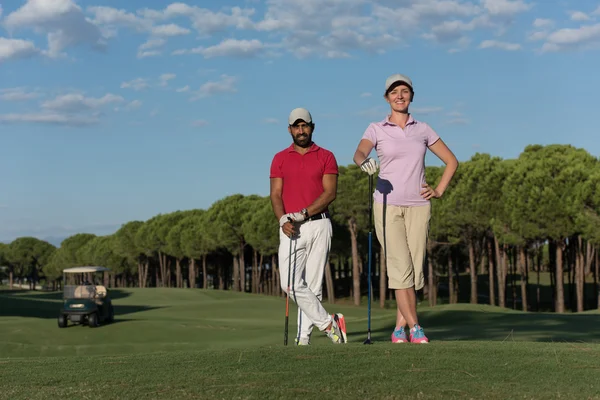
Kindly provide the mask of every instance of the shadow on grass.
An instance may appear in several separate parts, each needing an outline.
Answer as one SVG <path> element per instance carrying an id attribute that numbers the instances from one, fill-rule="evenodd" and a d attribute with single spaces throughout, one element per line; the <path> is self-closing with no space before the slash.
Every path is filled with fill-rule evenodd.
<path id="1" fill-rule="evenodd" d="M 600 315 L 592 314 L 569 314 L 523 313 L 483 311 L 448 310 L 432 310 L 423 312 L 419 316 L 419 322 L 424 327 L 426 334 L 431 341 L 454 341 L 459 340 L 504 341 L 563 342 L 600 342 Z M 383 327 L 372 331 L 372 336 L 374 341 L 390 342 L 390 337 L 396 322 L 392 319 Z M 365 336 L 364 332 L 349 332 L 348 336 L 358 339 Z"/>
<path id="2" fill-rule="evenodd" d="M 15 289 L 17 290 L 0 290 L 0 296 L 7 296 L 23 298 L 28 298 L 34 300 L 62 300 L 63 292 L 61 291 L 38 291 Z M 119 289 L 110 289 L 108 293 L 112 300 L 117 300 L 123 298 L 129 297 L 132 293 L 125 290 Z"/>
<path id="3" fill-rule="evenodd" d="M 101 329 L 103 327 L 131 321 L 139 321 L 138 319 L 134 320 L 135 319 L 119 318 L 117 314 L 116 316 L 115 314 L 115 320 L 112 321 L 114 322 L 100 322 L 100 324 L 96 327 L 92 329 Z M 74 323 L 70 321 L 69 320 L 67 327 L 63 328 L 59 329 L 79 328 L 77 327 L 82 328 L 91 329 L 87 324 Z"/>
<path id="4" fill-rule="evenodd" d="M 40 318 L 57 318 L 62 306 L 62 292 L 42 293 L 30 291 L 0 291 L 0 317 L 10 316 Z M 165 307 L 158 307 L 130 305 L 116 305 L 114 301 L 129 295 L 129 293 L 113 289 L 110 293 L 114 308 L 116 321 L 121 316 Z"/>

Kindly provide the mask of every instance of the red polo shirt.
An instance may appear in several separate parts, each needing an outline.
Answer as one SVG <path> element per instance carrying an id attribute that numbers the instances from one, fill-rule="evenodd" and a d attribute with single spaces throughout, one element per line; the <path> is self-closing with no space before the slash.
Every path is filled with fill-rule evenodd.
<path id="1" fill-rule="evenodd" d="M 303 155 L 294 150 L 293 144 L 289 147 L 277 153 L 272 160 L 270 171 L 270 178 L 283 178 L 283 184 L 282 195 L 285 213 L 298 212 L 311 204 L 322 194 L 324 190 L 322 181 L 325 174 L 338 174 L 338 167 L 336 159 L 332 152 L 320 147 L 313 143 L 307 152 Z"/>

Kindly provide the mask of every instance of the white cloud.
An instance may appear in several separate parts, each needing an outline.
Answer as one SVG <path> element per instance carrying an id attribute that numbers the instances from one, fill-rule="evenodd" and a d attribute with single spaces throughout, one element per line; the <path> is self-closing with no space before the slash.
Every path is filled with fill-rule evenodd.
<path id="1" fill-rule="evenodd" d="M 161 11 L 148 9 L 138 11 L 139 14 L 146 18 L 154 20 L 163 20 L 181 17 L 185 17 L 189 18 L 195 30 L 203 34 L 210 34 L 226 30 L 231 27 L 239 29 L 250 29 L 254 25 L 250 18 L 255 13 L 254 9 L 244 9 L 237 7 L 229 8 L 226 13 L 225 10 L 217 12 L 195 6 L 190 6 L 183 3 L 172 3 Z"/>
<path id="2" fill-rule="evenodd" d="M 184 49 L 176 50 L 172 53 L 173 55 L 194 54 L 202 54 L 205 58 L 224 57 L 232 57 L 249 58 L 260 54 L 264 50 L 265 46 L 262 42 L 256 39 L 248 40 L 226 39 L 216 45 L 205 48 L 203 47 L 198 47 L 190 49 Z"/>
<path id="3" fill-rule="evenodd" d="M 545 40 L 543 39 L 547 38 L 550 33 L 547 31 L 538 31 L 530 34 L 528 37 L 529 40 L 534 41 Z"/>
<path id="4" fill-rule="evenodd" d="M 124 101 L 123 97 L 109 93 L 100 98 L 86 97 L 81 94 L 75 93 L 70 93 L 72 94 L 61 95 L 51 100 L 46 101 L 42 104 L 42 108 L 53 111 L 65 113 L 75 113 L 97 109 L 109 104 L 125 102 Z"/>
<path id="5" fill-rule="evenodd" d="M 177 89 L 176 88 L 176 92 L 180 93 L 184 92 L 188 92 L 190 90 L 190 86 L 188 85 L 185 86 Z"/>
<path id="6" fill-rule="evenodd" d="M 137 58 L 144 58 L 162 55 L 158 48 L 162 47 L 167 42 L 163 38 L 190 34 L 191 31 L 174 23 L 154 26 L 154 21 L 148 18 L 139 16 L 125 10 L 112 8 L 112 7 L 101 6 L 99 7 L 88 7 L 88 11 L 94 14 L 94 22 L 102 27 L 105 32 L 109 32 L 110 36 L 116 36 L 117 28 L 123 26 L 132 29 L 137 32 L 148 32 L 151 36 L 147 41 L 138 47 Z"/>
<path id="7" fill-rule="evenodd" d="M 131 89 L 135 91 L 141 91 L 153 87 L 166 87 L 168 84 L 168 82 L 176 78 L 176 74 L 170 73 L 163 73 L 158 77 L 156 81 L 152 80 L 151 82 L 149 79 L 139 77 L 132 80 L 121 83 L 120 87 L 123 89 Z"/>
<path id="8" fill-rule="evenodd" d="M 467 48 L 478 30 L 495 30 L 496 35 L 502 34 L 510 27 L 515 16 L 532 8 L 532 4 L 522 0 L 423 0 L 417 1 L 401 0 L 395 1 L 373 0 L 267 0 L 267 8 L 263 18 L 255 23 L 256 30 L 269 32 L 271 37 L 281 37 L 281 49 L 292 53 L 297 57 L 321 56 L 333 58 L 348 57 L 356 50 L 378 54 L 386 52 L 408 43 L 415 37 L 422 37 L 443 44 L 452 43 L 451 52 L 456 52 Z"/>
<path id="9" fill-rule="evenodd" d="M 541 50 L 543 52 L 552 52 L 556 51 L 580 48 L 592 47 L 600 45 L 600 22 L 599 24 L 583 26 L 579 28 L 564 28 L 549 34 Z"/>
<path id="10" fill-rule="evenodd" d="M 36 48 L 33 42 L 27 40 L 15 39 L 8 39 L 0 36 L 0 62 L 11 60 L 24 58 L 32 56 L 39 53 L 39 49 Z"/>
<path id="11" fill-rule="evenodd" d="M 146 51 L 138 51 L 137 56 L 137 58 L 143 58 L 159 56 L 162 54 L 160 51 L 156 50 L 148 50 Z"/>
<path id="12" fill-rule="evenodd" d="M 580 11 L 571 11 L 570 14 L 570 19 L 574 21 L 587 21 L 591 19 L 588 15 Z"/>
<path id="13" fill-rule="evenodd" d="M 196 100 L 218 94 L 225 93 L 235 93 L 237 90 L 235 86 L 237 79 L 236 77 L 225 75 L 221 75 L 220 80 L 216 81 L 210 81 L 203 84 L 190 100 Z"/>
<path id="14" fill-rule="evenodd" d="M 160 86 L 166 86 L 168 85 L 168 81 L 174 79 L 176 76 L 176 74 L 170 73 L 164 73 L 166 74 L 162 74 L 159 78 L 160 84 Z"/>
<path id="15" fill-rule="evenodd" d="M 473 31 L 478 28 L 487 27 L 491 26 L 490 21 L 484 17 L 477 17 L 468 22 L 464 22 L 459 20 L 447 20 L 433 26 L 430 34 L 425 34 L 424 37 L 428 39 L 434 39 L 438 42 L 442 43 L 447 42 L 456 42 L 464 44 L 468 40 L 464 35 L 466 32 Z"/>
<path id="16" fill-rule="evenodd" d="M 138 100 L 132 100 L 126 107 L 126 109 L 131 110 L 139 109 L 142 105 L 142 101 Z"/>
<path id="17" fill-rule="evenodd" d="M 269 124 L 278 124 L 279 122 L 279 120 L 275 118 L 265 118 L 263 121 L 264 123 Z"/>
<path id="18" fill-rule="evenodd" d="M 520 44 L 516 43 L 511 43 L 493 40 L 484 40 L 479 46 L 480 49 L 496 48 L 508 51 L 514 51 L 519 50 L 523 47 Z"/>
<path id="19" fill-rule="evenodd" d="M 527 11 L 533 7 L 533 4 L 526 3 L 524 0 L 481 0 L 482 4 L 491 16 L 512 16 L 519 13 Z"/>
<path id="20" fill-rule="evenodd" d="M 532 25 L 536 28 L 548 28 L 553 26 L 554 24 L 553 20 L 541 18 L 536 18 L 533 23 Z"/>
<path id="21" fill-rule="evenodd" d="M 138 47 L 139 50 L 146 50 L 154 48 L 161 47 L 166 43 L 166 40 L 161 38 L 152 38 L 154 39 L 150 39 Z"/>
<path id="22" fill-rule="evenodd" d="M 77 116 L 54 113 L 39 112 L 37 113 L 27 113 L 19 114 L 15 113 L 11 114 L 0 114 L 0 123 L 27 123 L 46 124 L 68 126 L 84 126 L 97 124 L 99 121 L 97 116 Z"/>
<path id="23" fill-rule="evenodd" d="M 94 14 L 93 22 L 106 28 L 115 30 L 120 26 L 124 26 L 139 32 L 147 32 L 154 36 L 166 37 L 173 36 L 186 35 L 190 33 L 190 30 L 173 23 L 162 25 L 154 25 L 154 21 L 148 18 L 139 16 L 125 10 L 104 6 L 94 6 L 87 9 L 90 13 Z"/>
<path id="24" fill-rule="evenodd" d="M 119 26 L 126 26 L 139 32 L 150 31 L 153 25 L 152 21 L 141 18 L 132 13 L 126 11 L 126 10 L 103 6 L 93 6 L 87 8 L 87 11 L 93 14 L 94 16 L 93 22 L 96 24 L 110 27 L 114 29 Z"/>
<path id="25" fill-rule="evenodd" d="M 22 88 L 7 88 L 5 89 L 0 89 L 0 100 L 5 101 L 25 101 L 34 99 L 39 97 L 41 93 L 35 92 L 29 92 Z"/>
<path id="26" fill-rule="evenodd" d="M 86 44 L 97 50 L 104 49 L 106 44 L 98 27 L 85 17 L 81 8 L 71 0 L 28 0 L 24 5 L 4 18 L 4 25 L 10 32 L 30 28 L 36 32 L 42 32 L 47 34 L 48 48 L 46 52 L 51 58 L 61 56 L 64 49 L 71 46 Z"/>
<path id="27" fill-rule="evenodd" d="M 365 93 L 361 93 L 360 97 L 371 97 L 372 95 L 372 93 L 368 92 L 363 92 Z"/>
<path id="28" fill-rule="evenodd" d="M 181 27 L 175 24 L 169 24 L 165 25 L 161 25 L 153 27 L 151 31 L 152 35 L 157 36 L 162 36 L 166 37 L 175 36 L 186 35 L 191 32 L 189 29 Z"/>
<path id="29" fill-rule="evenodd" d="M 123 88 L 130 88 L 136 91 L 139 91 L 147 88 L 150 86 L 145 78 L 137 78 L 135 79 L 127 82 L 123 82 L 120 87 Z"/>
<path id="30" fill-rule="evenodd" d="M 537 30 L 528 34 L 527 39 L 531 41 L 537 41 L 544 40 L 550 33 L 548 30 L 554 26 L 554 21 L 550 19 L 541 18 L 537 18 L 533 21 L 532 26 L 537 29 Z"/>
<path id="31" fill-rule="evenodd" d="M 298 58 L 303 58 L 314 55 L 332 58 L 348 57 L 351 50 L 360 49 L 371 52 L 377 52 L 397 42 L 397 38 L 388 32 L 387 27 L 380 26 L 378 18 L 372 15 L 364 16 L 364 6 L 379 7 L 362 0 L 305 0 L 301 2 L 292 0 L 267 0 L 267 9 L 262 20 L 258 21 L 255 25 L 257 30 L 271 32 L 271 37 L 281 36 L 281 49 L 290 52 Z"/>
<path id="32" fill-rule="evenodd" d="M 139 46 L 137 56 L 138 58 L 142 58 L 161 55 L 163 53 L 158 49 L 165 46 L 166 40 L 162 38 L 153 38 L 148 40 Z"/>
<path id="33" fill-rule="evenodd" d="M 266 0 L 264 6 L 256 9 L 248 2 L 239 7 L 223 7 L 213 10 L 176 1 L 161 9 L 144 8 L 136 10 L 103 6 L 87 6 L 88 19 L 74 0 L 26 0 L 26 4 L 3 19 L 8 30 L 31 29 L 35 32 L 48 34 L 48 56 L 58 56 L 70 45 L 89 44 L 97 48 L 105 46 L 107 38 L 116 36 L 119 29 L 125 28 L 148 35 L 137 50 L 137 57 L 141 59 L 163 55 L 168 37 L 190 34 L 192 30 L 199 32 L 199 40 L 217 37 L 214 33 L 227 32 L 220 42 L 203 43 L 199 47 L 175 50 L 171 54 L 200 54 L 205 58 L 275 56 L 290 52 L 295 57 L 349 58 L 357 51 L 378 54 L 393 51 L 412 43 L 413 39 L 424 38 L 445 46 L 450 54 L 471 48 L 474 39 L 486 35 L 497 39 L 481 43 L 480 48 L 497 48 L 516 51 L 522 45 L 499 40 L 504 33 L 517 28 L 514 17 L 541 5 L 530 0 Z M 521 32 L 522 36 L 531 40 L 548 40 L 544 46 L 546 51 L 559 48 L 572 47 L 551 41 L 553 21 L 545 18 L 532 18 L 532 32 Z M 32 42 L 24 41 L 28 48 L 16 52 L 11 48 L 10 52 L 0 45 L 0 60 L 28 56 L 42 52 Z M 592 15 L 600 15 L 600 7 L 592 12 L 566 11 L 574 21 L 588 21 Z M 237 39 L 232 37 L 235 30 L 245 30 L 249 33 L 264 33 L 264 37 Z M 264 13 L 259 15 L 256 11 L 264 9 Z M 145 88 L 138 83 L 138 90 Z"/>

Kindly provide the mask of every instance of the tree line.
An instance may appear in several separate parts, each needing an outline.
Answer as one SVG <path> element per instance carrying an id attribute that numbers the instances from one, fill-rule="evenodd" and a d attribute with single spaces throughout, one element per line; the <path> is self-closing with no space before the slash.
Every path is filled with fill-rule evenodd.
<path id="1" fill-rule="evenodd" d="M 465 301 L 533 311 L 580 311 L 600 307 L 599 269 L 600 237 L 600 160 L 584 150 L 568 145 L 530 145 L 515 159 L 503 159 L 480 153 L 461 163 L 451 184 L 441 199 L 433 199 L 426 262 L 426 287 L 421 294 L 432 305 Z M 281 296 L 277 263 L 278 227 L 268 196 L 235 194 L 216 201 L 207 209 L 180 210 L 157 215 L 145 221 L 131 221 L 124 224 L 114 234 L 102 236 L 82 232 L 66 238 L 58 248 L 44 241 L 31 237 L 20 237 L 8 244 L 0 244 L 0 266 L 5 266 L 10 284 L 27 278 L 32 286 L 42 281 L 56 290 L 62 285 L 62 269 L 79 265 L 103 265 L 112 269 L 104 278 L 108 287 L 166 287 L 229 290 Z M 332 205 L 333 241 L 324 282 L 324 293 L 330 303 L 343 296 L 359 306 L 367 293 L 368 272 L 369 188 L 367 175 L 354 165 L 340 166 L 337 197 Z M 387 289 L 386 267 L 382 249 L 373 232 L 372 281 L 374 297 L 383 308 L 393 292 Z M 441 177 L 443 167 L 427 166 L 426 181 L 435 186 Z M 548 276 L 550 290 L 546 294 L 544 282 Z"/>

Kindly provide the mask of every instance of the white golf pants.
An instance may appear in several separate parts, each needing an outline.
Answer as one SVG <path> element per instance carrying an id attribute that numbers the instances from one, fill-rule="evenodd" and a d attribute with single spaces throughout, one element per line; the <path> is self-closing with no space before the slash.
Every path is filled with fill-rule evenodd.
<path id="1" fill-rule="evenodd" d="M 322 286 L 325 268 L 329 256 L 332 234 L 332 226 L 329 218 L 322 219 L 296 224 L 297 232 L 291 239 L 280 230 L 280 242 L 278 254 L 280 273 L 280 279 L 281 287 L 298 306 L 298 327 L 297 338 L 309 338 L 314 325 L 321 331 L 325 330 L 332 320 L 330 316 L 321 303 L 322 297 Z M 288 293 L 288 276 L 291 272 L 290 289 Z M 291 245 L 291 266 L 290 263 L 290 243 Z"/>

